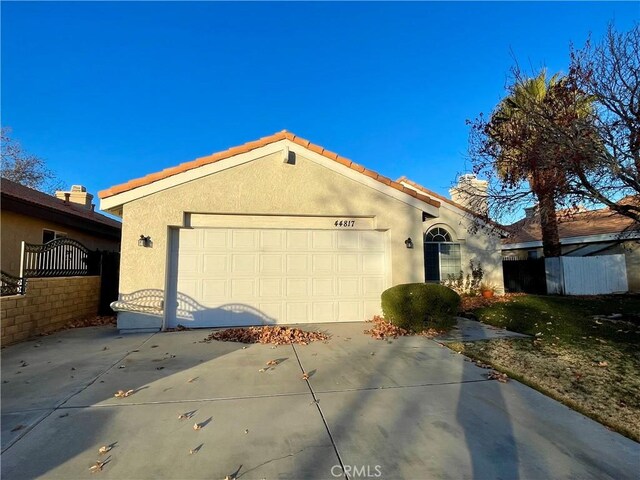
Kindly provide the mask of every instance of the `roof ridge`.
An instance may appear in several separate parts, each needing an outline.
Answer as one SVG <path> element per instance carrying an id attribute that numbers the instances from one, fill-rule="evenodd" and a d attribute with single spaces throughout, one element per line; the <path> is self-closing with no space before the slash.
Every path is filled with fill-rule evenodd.
<path id="1" fill-rule="evenodd" d="M 0 183 L 5 183 L 5 188 L 0 189 L 1 194 L 35 205 L 46 208 L 58 210 L 81 218 L 85 220 L 89 220 L 104 224 L 110 224 L 115 227 L 119 228 L 121 222 L 95 210 L 90 210 L 72 202 L 67 203 L 63 200 L 52 195 L 14 181 L 2 176 Z M 7 190 L 7 187 L 11 187 Z"/>
<path id="2" fill-rule="evenodd" d="M 143 186 L 148 185 L 156 181 L 206 165 L 280 141 L 285 139 L 332 160 L 417 199 L 436 207 L 440 207 L 440 202 L 405 186 L 358 164 L 349 159 L 327 149 L 286 130 L 282 130 L 274 134 L 252 141 L 187 162 L 120 184 L 98 192 L 99 199 L 103 199 Z"/>

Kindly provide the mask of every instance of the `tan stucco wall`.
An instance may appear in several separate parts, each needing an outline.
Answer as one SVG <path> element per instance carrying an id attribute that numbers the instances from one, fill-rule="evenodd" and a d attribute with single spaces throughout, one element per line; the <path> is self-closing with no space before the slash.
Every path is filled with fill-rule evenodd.
<path id="1" fill-rule="evenodd" d="M 141 198 L 124 205 L 121 256 L 120 294 L 128 294 L 145 289 L 164 289 L 167 260 L 168 226 L 183 226 L 185 213 L 216 213 L 285 215 L 376 216 L 378 229 L 389 230 L 391 248 L 392 284 L 424 281 L 424 266 L 422 240 L 426 225 L 422 221 L 422 210 L 407 204 L 298 155 L 294 166 L 283 163 L 281 154 L 275 154 Z M 467 238 L 467 245 L 474 251 L 469 254 L 486 258 L 489 265 L 486 249 L 493 247 L 484 235 L 473 239 Z M 151 248 L 139 248 L 136 243 L 141 234 L 150 236 L 153 243 Z M 500 254 L 496 247 L 496 270 L 501 279 Z M 407 249 L 403 241 L 410 236 L 415 244 L 415 249 Z M 457 225 L 460 220 L 452 217 L 450 223 Z"/>
<path id="2" fill-rule="evenodd" d="M 468 233 L 472 222 L 467 216 L 443 205 L 440 209 L 440 217 L 426 221 L 423 226 L 425 232 L 434 227 L 443 227 L 453 236 L 452 241 L 461 243 L 461 266 L 464 274 L 470 273 L 469 263 L 471 259 L 476 264 L 480 263 L 484 271 L 483 282 L 493 284 L 497 289 L 497 293 L 504 293 L 503 283 L 502 258 L 500 236 L 492 235 L 483 230 L 473 233 Z"/>
<path id="3" fill-rule="evenodd" d="M 32 278 L 28 280 L 25 295 L 18 295 L 3 297 L 0 301 L 0 323 L 1 327 L 0 338 L 2 345 L 19 342 L 36 335 L 58 329 L 73 320 L 77 320 L 97 315 L 100 296 L 100 277 L 96 276 L 85 277 Z"/>
<path id="4" fill-rule="evenodd" d="M 634 292 L 640 292 L 640 241 L 636 240 L 632 241 L 627 241 L 603 251 L 599 254 L 624 254 L 625 256 L 627 275 L 629 291 Z"/>
<path id="5" fill-rule="evenodd" d="M 0 211 L 0 237 L 1 247 L 0 254 L 1 270 L 14 275 L 19 275 L 21 244 L 22 240 L 28 243 L 41 244 L 44 229 L 53 230 L 66 233 L 68 237 L 78 241 L 91 250 L 97 249 L 115 251 L 119 250 L 119 242 L 96 237 L 80 231 L 51 222 L 8 211 Z"/>

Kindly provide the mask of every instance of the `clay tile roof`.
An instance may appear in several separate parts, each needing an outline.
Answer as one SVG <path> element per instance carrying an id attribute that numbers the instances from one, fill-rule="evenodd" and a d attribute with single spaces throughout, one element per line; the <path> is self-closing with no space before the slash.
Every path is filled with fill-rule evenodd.
<path id="1" fill-rule="evenodd" d="M 607 208 L 602 208 L 563 215 L 559 215 L 558 224 L 558 232 L 561 239 L 567 238 L 606 234 L 616 234 L 627 232 L 640 231 L 640 225 L 631 218 L 621 215 Z M 512 234 L 502 242 L 507 245 L 530 242 L 541 241 L 542 237 L 539 214 L 528 218 L 524 218 L 514 223 L 508 227 Z M 619 203 L 630 201 L 628 197 Z"/>
<path id="2" fill-rule="evenodd" d="M 14 199 L 51 210 L 62 212 L 72 217 L 78 217 L 85 221 L 93 222 L 105 225 L 114 228 L 121 229 L 121 223 L 97 212 L 88 209 L 80 205 L 64 201 L 53 196 L 30 188 L 4 178 L 0 178 L 0 190 L 2 197 L 6 197 Z"/>
<path id="3" fill-rule="evenodd" d="M 398 182 L 393 181 L 361 166 L 352 161 L 285 130 L 260 139 L 207 156 L 198 158 L 171 168 L 120 184 L 99 192 L 99 198 L 104 199 L 154 182 L 186 171 L 206 165 L 280 141 L 286 139 L 301 146 L 377 180 L 386 185 L 435 207 L 440 207 L 440 202 L 417 191 L 405 187 Z"/>

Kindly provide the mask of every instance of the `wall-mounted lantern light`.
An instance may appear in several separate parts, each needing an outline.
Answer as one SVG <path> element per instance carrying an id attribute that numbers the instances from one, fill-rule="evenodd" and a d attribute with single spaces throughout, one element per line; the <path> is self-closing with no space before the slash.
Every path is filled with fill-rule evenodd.
<path id="1" fill-rule="evenodd" d="M 412 240 L 410 237 L 406 239 L 404 243 L 405 243 L 406 248 L 411 249 L 415 246 L 414 245 Z"/>
<path id="2" fill-rule="evenodd" d="M 138 246 L 143 247 L 148 247 L 150 244 L 150 237 L 148 236 L 140 235 L 140 237 L 138 240 Z"/>

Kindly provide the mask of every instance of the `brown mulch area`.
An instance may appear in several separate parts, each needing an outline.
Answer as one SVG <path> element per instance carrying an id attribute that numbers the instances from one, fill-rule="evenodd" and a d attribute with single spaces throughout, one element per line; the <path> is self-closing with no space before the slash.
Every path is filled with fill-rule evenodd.
<path id="1" fill-rule="evenodd" d="M 300 329 L 280 326 L 265 326 L 261 327 L 252 327 L 232 328 L 214 332 L 204 339 L 203 342 L 220 341 L 227 341 L 243 343 L 249 343 L 272 344 L 276 345 L 295 344 L 306 345 L 315 341 L 327 341 L 330 337 L 326 334 L 319 331 L 305 331 Z"/>
<path id="2" fill-rule="evenodd" d="M 493 304 L 509 302 L 515 297 L 528 295 L 524 293 L 506 293 L 503 295 L 496 295 L 490 298 L 486 298 L 480 295 L 476 296 L 462 296 L 460 309 L 464 312 L 468 312 L 480 308 L 487 307 Z"/>
<path id="3" fill-rule="evenodd" d="M 394 325 L 379 316 L 375 316 L 372 320 L 367 321 L 373 323 L 372 328 L 363 331 L 364 333 L 370 335 L 373 339 L 383 340 L 387 338 L 396 338 L 400 336 L 406 336 L 415 335 L 424 336 L 428 338 L 432 338 L 439 335 L 444 332 L 433 329 L 426 329 L 419 333 L 416 333 Z"/>

